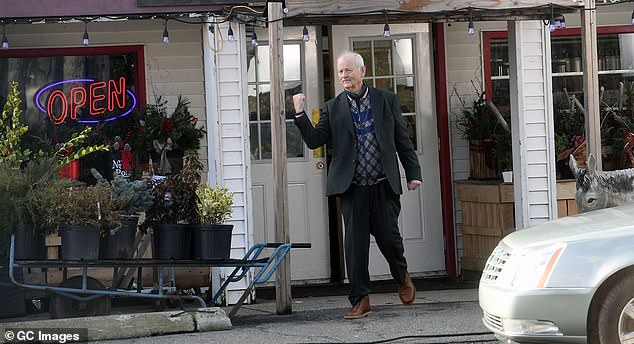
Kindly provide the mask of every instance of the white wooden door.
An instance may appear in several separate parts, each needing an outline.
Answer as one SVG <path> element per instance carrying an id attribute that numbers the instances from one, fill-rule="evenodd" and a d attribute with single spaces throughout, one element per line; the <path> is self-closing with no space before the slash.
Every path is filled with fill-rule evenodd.
<path id="1" fill-rule="evenodd" d="M 383 38 L 383 25 L 361 25 L 333 26 L 332 66 L 336 66 L 336 59 L 343 51 L 354 51 L 360 53 L 364 58 L 367 70 L 365 82 L 379 88 L 385 88 L 397 93 L 411 137 L 414 136 L 419 161 L 422 167 L 423 183 L 422 189 L 411 192 L 407 191 L 404 171 L 401 166 L 402 185 L 404 193 L 401 198 L 402 209 L 399 219 L 399 227 L 403 237 L 409 273 L 415 276 L 445 274 L 444 243 L 442 225 L 437 124 L 434 100 L 432 69 L 431 38 L 429 26 L 425 24 L 390 24 L 392 37 Z M 372 239 L 370 253 L 370 274 L 372 279 L 382 279 L 391 278 L 388 265 Z M 343 90 L 340 84 L 337 84 L 337 94 Z"/>
<path id="2" fill-rule="evenodd" d="M 325 194 L 325 183 L 326 177 L 325 158 L 320 150 L 312 151 L 306 148 L 294 123 L 290 119 L 287 123 L 288 183 L 290 237 L 292 242 L 307 242 L 313 244 L 311 249 L 291 249 L 291 281 L 327 281 L 330 277 L 327 201 Z M 275 242 L 273 198 L 274 190 L 273 172 L 271 161 L 270 111 L 269 92 L 270 88 L 268 43 L 263 41 L 267 36 L 266 30 L 261 30 L 256 32 L 261 41 L 255 50 L 250 43 L 247 49 L 249 110 L 251 153 L 251 166 L 253 213 L 253 230 L 255 242 Z M 302 36 L 301 28 L 285 28 L 284 60 L 286 99 L 286 112 L 294 112 L 291 98 L 293 94 L 302 91 L 307 95 L 307 112 L 309 116 L 314 108 L 318 113 L 323 101 L 321 77 L 319 70 L 321 51 L 315 44 L 316 31 L 311 27 L 309 34 L 312 39 L 306 43 L 301 40 Z"/>

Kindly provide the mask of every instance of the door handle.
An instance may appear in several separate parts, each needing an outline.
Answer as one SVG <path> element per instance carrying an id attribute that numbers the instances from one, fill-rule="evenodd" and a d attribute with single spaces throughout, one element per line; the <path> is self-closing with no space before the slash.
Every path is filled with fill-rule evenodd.
<path id="1" fill-rule="evenodd" d="M 316 163 L 315 167 L 319 170 L 321 170 L 325 168 L 325 164 L 322 162 L 320 161 Z"/>

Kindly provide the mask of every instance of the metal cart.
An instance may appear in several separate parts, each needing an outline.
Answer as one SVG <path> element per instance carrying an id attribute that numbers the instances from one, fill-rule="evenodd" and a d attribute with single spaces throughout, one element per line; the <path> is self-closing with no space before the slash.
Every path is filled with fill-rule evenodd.
<path id="1" fill-rule="evenodd" d="M 153 299 L 159 302 L 176 301 L 182 306 L 182 300 L 194 300 L 204 307 L 214 306 L 229 284 L 243 279 L 251 268 L 261 268 L 251 280 L 239 300 L 230 311 L 229 316 L 234 316 L 256 285 L 267 282 L 291 248 L 311 248 L 310 243 L 277 243 L 257 244 L 251 247 L 242 259 L 183 260 L 129 259 L 105 260 L 15 260 L 15 236 L 11 235 L 9 265 L 9 277 L 12 283 L 21 287 L 45 292 L 52 295 L 49 301 L 49 311 L 52 318 L 59 318 L 94 315 L 105 315 L 110 313 L 110 297 L 132 297 Z M 176 288 L 173 273 L 173 267 L 233 267 L 234 269 L 214 295 L 210 291 L 205 299 L 192 293 L 182 293 Z M 27 284 L 18 282 L 14 277 L 14 268 L 81 268 L 83 275 L 67 278 L 58 286 Z M 98 280 L 88 276 L 88 269 L 97 267 L 110 268 L 137 268 L 137 287 L 133 289 L 107 288 Z M 143 288 L 141 281 L 143 268 L 158 268 L 158 288 Z M 170 268 L 170 285 L 164 286 L 164 267 Z M 269 258 L 259 258 L 265 248 L 275 248 Z"/>

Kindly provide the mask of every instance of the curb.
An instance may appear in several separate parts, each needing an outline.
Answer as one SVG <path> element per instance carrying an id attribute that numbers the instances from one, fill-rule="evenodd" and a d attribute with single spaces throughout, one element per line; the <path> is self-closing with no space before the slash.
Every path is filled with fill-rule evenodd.
<path id="1" fill-rule="evenodd" d="M 3 334 L 7 329 L 16 330 L 23 329 L 27 330 L 38 329 L 87 329 L 87 336 L 80 341 L 94 341 L 112 339 L 120 339 L 144 337 L 178 333 L 229 330 L 233 327 L 224 310 L 218 307 L 208 307 L 195 310 L 125 314 L 77 318 L 55 319 L 6 323 L 0 324 Z"/>

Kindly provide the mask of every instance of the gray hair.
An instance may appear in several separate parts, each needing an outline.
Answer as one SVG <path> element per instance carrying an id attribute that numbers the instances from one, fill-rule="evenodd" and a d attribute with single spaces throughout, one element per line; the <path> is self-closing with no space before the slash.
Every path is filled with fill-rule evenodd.
<path id="1" fill-rule="evenodd" d="M 365 66 L 363 58 L 361 55 L 355 52 L 347 51 L 345 51 L 341 53 L 338 58 L 337 61 L 346 55 L 352 55 L 354 59 L 355 63 L 358 68 L 364 67 Z"/>

